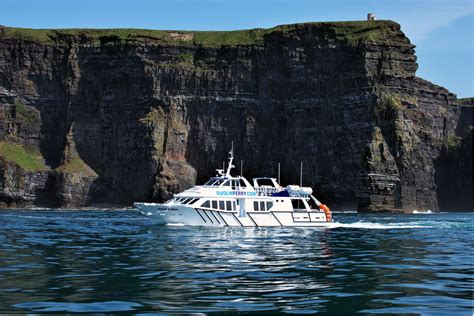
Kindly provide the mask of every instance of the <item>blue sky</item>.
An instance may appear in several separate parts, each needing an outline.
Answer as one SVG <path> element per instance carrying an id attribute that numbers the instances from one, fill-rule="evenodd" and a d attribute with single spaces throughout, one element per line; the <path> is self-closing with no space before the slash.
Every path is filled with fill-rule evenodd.
<path id="1" fill-rule="evenodd" d="M 418 76 L 445 87 L 460 97 L 474 96 L 474 0 L 272 0 L 167 0 L 37 0 L 0 0 L 0 25 L 36 28 L 105 28 L 128 27 L 156 29 L 200 30 L 228 30 L 261 27 L 265 28 L 281 24 L 312 21 L 336 21 L 365 19 L 368 12 L 374 12 L 378 19 L 390 19 L 402 24 L 402 29 L 416 46 L 419 66 Z"/>

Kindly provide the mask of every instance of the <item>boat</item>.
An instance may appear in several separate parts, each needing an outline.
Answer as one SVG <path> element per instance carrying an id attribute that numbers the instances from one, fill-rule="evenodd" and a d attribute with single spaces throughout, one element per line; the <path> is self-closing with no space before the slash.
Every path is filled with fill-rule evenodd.
<path id="1" fill-rule="evenodd" d="M 229 160 L 227 169 L 216 169 L 217 175 L 211 178 L 203 185 L 197 185 L 176 195 L 165 203 L 155 203 L 135 202 L 134 205 L 142 214 L 154 219 L 156 224 L 207 226 L 265 227 L 270 226 L 288 226 L 305 227 L 326 226 L 333 221 L 330 209 L 313 196 L 312 188 L 299 185 L 289 185 L 283 188 L 275 178 L 267 177 L 252 178 L 252 184 L 243 176 L 232 176 L 231 172 L 234 167 L 233 147 L 229 153 Z"/>
<path id="2" fill-rule="evenodd" d="M 430 210 L 423 211 L 413 210 L 412 214 L 431 214 L 434 213 Z"/>

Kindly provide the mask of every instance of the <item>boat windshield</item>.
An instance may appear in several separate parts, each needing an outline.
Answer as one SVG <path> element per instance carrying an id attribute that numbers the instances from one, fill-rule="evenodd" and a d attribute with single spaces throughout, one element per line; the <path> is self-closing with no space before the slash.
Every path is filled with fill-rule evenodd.
<path id="1" fill-rule="evenodd" d="M 217 186 L 221 185 L 225 180 L 226 182 L 226 179 L 218 178 L 211 178 L 209 181 L 204 184 L 204 185 L 209 186 Z"/>
<path id="2" fill-rule="evenodd" d="M 314 200 L 310 198 L 311 199 L 307 199 L 307 202 L 310 208 L 310 209 L 314 209 L 319 210 L 319 206 L 316 204 Z"/>

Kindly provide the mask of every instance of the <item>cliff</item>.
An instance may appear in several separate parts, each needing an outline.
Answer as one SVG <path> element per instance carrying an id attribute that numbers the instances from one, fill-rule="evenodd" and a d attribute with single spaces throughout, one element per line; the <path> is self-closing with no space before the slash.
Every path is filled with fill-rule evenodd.
<path id="1" fill-rule="evenodd" d="M 466 177 L 468 167 L 472 171 L 472 107 L 445 89 L 416 77 L 417 64 L 413 46 L 401 31 L 399 24 L 389 21 L 363 21 L 359 22 L 311 23 L 279 26 L 274 28 L 224 32 L 157 31 L 128 29 L 100 30 L 85 29 L 43 30 L 0 28 L 0 204 L 5 207 L 36 205 L 40 206 L 73 207 L 102 203 L 128 205 L 135 201 L 160 201 L 214 174 L 214 169 L 222 164 L 233 140 L 238 162 L 244 159 L 244 176 L 276 175 L 277 163 L 281 162 L 283 183 L 298 182 L 300 160 L 304 163 L 304 184 L 315 188 L 317 196 L 331 206 L 356 208 L 360 211 L 410 211 L 414 209 L 472 209 L 472 177 Z"/>

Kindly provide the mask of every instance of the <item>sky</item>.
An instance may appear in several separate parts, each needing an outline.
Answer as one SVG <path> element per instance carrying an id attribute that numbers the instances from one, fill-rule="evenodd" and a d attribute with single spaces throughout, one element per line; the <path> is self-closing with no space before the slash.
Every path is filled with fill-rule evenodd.
<path id="1" fill-rule="evenodd" d="M 474 97 L 474 0 L 268 0 L 86 0 L 0 0 L 0 25 L 33 28 L 139 28 L 173 30 L 230 30 L 256 28 L 266 28 L 284 24 L 317 21 L 330 21 L 365 20 L 368 12 L 374 13 L 378 19 L 395 21 L 401 24 L 402 29 L 416 47 L 419 67 L 417 75 L 432 82 L 448 89 L 459 97 Z"/>

